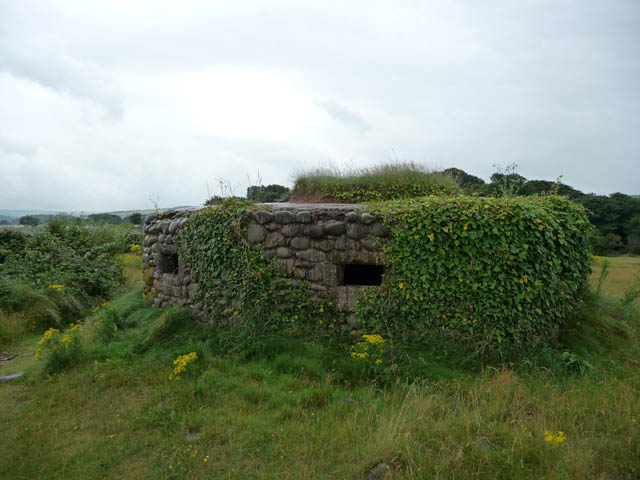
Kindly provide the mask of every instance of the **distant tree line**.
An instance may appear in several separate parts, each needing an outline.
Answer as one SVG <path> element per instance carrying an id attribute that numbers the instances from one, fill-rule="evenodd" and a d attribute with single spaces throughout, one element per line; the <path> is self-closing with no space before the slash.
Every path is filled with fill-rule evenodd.
<path id="1" fill-rule="evenodd" d="M 28 226 L 36 226 L 48 223 L 51 219 L 63 217 L 73 219 L 78 222 L 93 224 L 108 224 L 117 225 L 128 222 L 134 225 L 142 225 L 143 221 L 143 215 L 137 212 L 123 218 L 117 215 L 105 213 L 95 214 L 91 214 L 85 219 L 68 215 L 26 215 L 19 218 L 17 222 L 18 224 Z M 9 225 L 9 221 L 3 220 L 0 225 Z"/>
<path id="2" fill-rule="evenodd" d="M 607 195 L 586 194 L 568 185 L 562 183 L 543 180 L 529 180 L 508 168 L 506 172 L 497 172 L 492 175 L 489 183 L 485 183 L 482 179 L 456 168 L 451 168 L 443 171 L 452 176 L 466 193 L 484 196 L 498 196 L 506 194 L 529 195 L 549 193 L 555 193 L 566 196 L 572 200 L 583 205 L 587 212 L 590 222 L 596 227 L 592 234 L 592 243 L 595 254 L 600 255 L 622 254 L 626 253 L 640 254 L 640 197 L 617 193 Z"/>

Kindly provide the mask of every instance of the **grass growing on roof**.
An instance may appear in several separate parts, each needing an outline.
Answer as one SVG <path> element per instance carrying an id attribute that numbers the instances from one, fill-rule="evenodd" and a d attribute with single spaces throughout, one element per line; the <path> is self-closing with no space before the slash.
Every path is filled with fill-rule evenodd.
<path id="1" fill-rule="evenodd" d="M 458 193 L 460 190 L 455 180 L 451 177 L 414 162 L 396 162 L 355 169 L 323 168 L 299 172 L 295 177 L 293 192 L 293 197 L 305 195 L 314 195 L 321 198 L 325 196 L 338 201 L 353 202 L 376 201 L 422 196 L 433 194 L 447 194 Z"/>

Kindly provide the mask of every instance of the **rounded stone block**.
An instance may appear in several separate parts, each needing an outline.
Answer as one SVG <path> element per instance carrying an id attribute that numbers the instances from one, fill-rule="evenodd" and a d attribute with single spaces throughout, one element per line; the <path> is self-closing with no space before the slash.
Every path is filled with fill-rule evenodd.
<path id="1" fill-rule="evenodd" d="M 265 240 L 266 234 L 265 229 L 261 226 L 257 224 L 250 224 L 247 229 L 247 240 L 252 243 L 259 243 Z"/>
<path id="2" fill-rule="evenodd" d="M 347 226 L 346 233 L 347 237 L 351 238 L 352 239 L 359 239 L 365 236 L 367 232 L 366 229 L 359 225 L 354 223 L 355 224 L 350 224 Z"/>
<path id="3" fill-rule="evenodd" d="M 296 213 L 296 222 L 301 223 L 311 223 L 312 219 L 311 213 L 308 211 L 301 211 Z"/>
<path id="4" fill-rule="evenodd" d="M 325 229 L 326 233 L 330 235 L 337 236 L 341 235 L 346 232 L 345 231 L 345 224 L 341 222 L 331 222 L 325 225 Z"/>
<path id="5" fill-rule="evenodd" d="M 265 248 L 273 248 L 281 246 L 284 246 L 286 242 L 284 237 L 281 233 L 277 232 L 271 232 L 266 236 L 265 243 Z"/>
<path id="6" fill-rule="evenodd" d="M 314 240 L 313 245 L 314 248 L 327 252 L 332 250 L 335 248 L 335 244 L 336 242 L 332 239 L 324 239 L 320 240 Z"/>
<path id="7" fill-rule="evenodd" d="M 253 212 L 252 216 L 255 221 L 260 225 L 265 224 L 270 222 L 274 219 L 274 215 L 270 212 L 263 210 L 259 210 L 254 212 Z"/>
<path id="8" fill-rule="evenodd" d="M 286 247 L 278 247 L 276 251 L 276 253 L 277 257 L 282 258 L 288 258 L 292 256 L 292 250 Z"/>
<path id="9" fill-rule="evenodd" d="M 324 235 L 324 231 L 321 225 L 311 225 L 307 230 L 307 234 L 312 238 L 320 238 Z"/>
<path id="10" fill-rule="evenodd" d="M 169 224 L 168 233 L 172 234 L 181 226 L 181 222 L 178 220 L 174 220 Z"/>
<path id="11" fill-rule="evenodd" d="M 300 259 L 310 262 L 319 262 L 325 260 L 326 256 L 324 252 L 318 250 L 311 249 L 302 251 L 296 253 L 296 256 Z"/>
<path id="12" fill-rule="evenodd" d="M 296 222 L 295 221 L 295 216 L 292 212 L 286 211 L 279 211 L 275 213 L 275 221 L 279 224 L 284 225 L 288 224 Z"/>
<path id="13" fill-rule="evenodd" d="M 281 233 L 284 235 L 288 237 L 294 237 L 301 233 L 302 229 L 302 225 L 296 224 L 290 224 L 283 227 L 282 226 Z"/>
<path id="14" fill-rule="evenodd" d="M 368 213 L 363 213 L 360 217 L 360 223 L 367 225 L 374 223 L 376 221 L 376 217 Z"/>
<path id="15" fill-rule="evenodd" d="M 374 235 L 378 237 L 387 237 L 389 234 L 389 229 L 385 226 L 382 224 L 378 222 L 373 225 L 372 230 Z"/>
<path id="16" fill-rule="evenodd" d="M 374 238 L 370 237 L 365 237 L 360 240 L 360 243 L 366 250 L 373 251 L 377 248 L 376 240 Z"/>
<path id="17" fill-rule="evenodd" d="M 309 248 L 311 242 L 309 238 L 307 237 L 296 237 L 292 239 L 291 238 L 290 245 L 291 247 L 299 250 L 303 250 Z"/>

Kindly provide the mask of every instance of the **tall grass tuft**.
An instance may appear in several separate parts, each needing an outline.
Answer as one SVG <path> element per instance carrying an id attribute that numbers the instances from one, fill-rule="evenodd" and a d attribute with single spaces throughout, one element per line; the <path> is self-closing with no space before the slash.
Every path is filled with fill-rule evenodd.
<path id="1" fill-rule="evenodd" d="M 294 176 L 293 198 L 307 194 L 331 197 L 340 200 L 366 201 L 373 200 L 382 200 L 421 196 L 440 193 L 454 193 L 459 191 L 459 187 L 452 177 L 414 162 L 392 162 L 367 167 L 352 169 L 329 168 L 325 167 L 316 169 L 297 172 Z"/>

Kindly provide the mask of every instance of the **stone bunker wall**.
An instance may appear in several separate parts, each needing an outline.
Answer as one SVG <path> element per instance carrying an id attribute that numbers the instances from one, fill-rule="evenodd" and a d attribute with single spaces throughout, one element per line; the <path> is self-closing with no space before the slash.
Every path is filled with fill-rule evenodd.
<path id="1" fill-rule="evenodd" d="M 389 234 L 388 229 L 374 216 L 363 211 L 364 205 L 342 204 L 282 204 L 260 204 L 259 209 L 241 213 L 248 221 L 245 241 L 257 248 L 262 247 L 265 258 L 272 260 L 293 283 L 304 280 L 309 283 L 312 297 L 318 300 L 332 301 L 339 310 L 352 312 L 358 295 L 364 288 L 374 288 L 381 283 L 385 259 L 380 247 Z M 193 315 L 200 317 L 205 314 L 202 304 L 198 303 L 195 296 L 197 285 L 192 277 L 190 268 L 182 259 L 176 246 L 175 234 L 195 210 L 175 210 L 147 216 L 144 225 L 143 262 L 144 290 L 145 298 L 155 306 L 180 305 L 187 306 Z"/>

